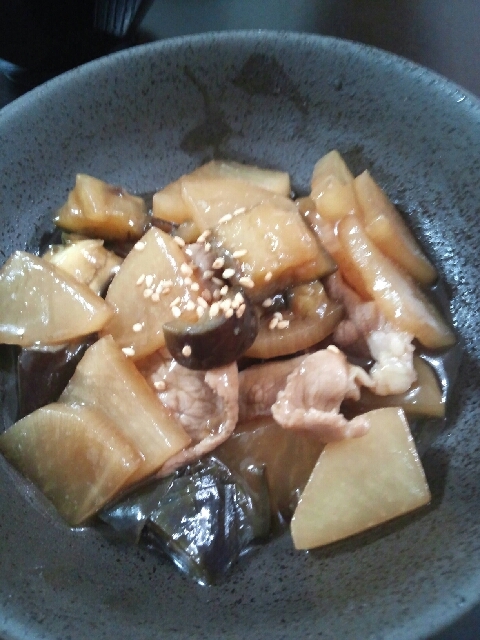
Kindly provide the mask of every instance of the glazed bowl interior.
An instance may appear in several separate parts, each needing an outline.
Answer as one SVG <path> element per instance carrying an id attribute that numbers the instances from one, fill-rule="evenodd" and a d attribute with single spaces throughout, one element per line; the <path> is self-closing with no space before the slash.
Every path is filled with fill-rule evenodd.
<path id="1" fill-rule="evenodd" d="M 132 49 L 81 67 L 35 90 L 0 112 L 0 251 L 3 260 L 16 248 L 36 249 L 42 234 L 51 228 L 52 213 L 64 200 L 77 172 L 85 172 L 140 193 L 155 190 L 213 156 L 289 170 L 296 193 L 307 193 L 314 162 L 331 148 L 340 149 L 355 174 L 368 168 L 404 213 L 446 282 L 453 320 L 463 343 L 463 356 L 459 379 L 451 397 L 447 427 L 421 454 L 433 495 L 429 509 L 338 545 L 309 553 L 295 552 L 287 534 L 243 561 L 222 586 L 201 588 L 177 573 L 170 564 L 138 549 L 110 544 L 96 529 L 69 530 L 5 462 L 0 460 L 0 634 L 7 639 L 127 639 L 352 638 L 422 638 L 456 619 L 477 601 L 480 590 L 480 447 L 478 443 L 479 405 L 479 293 L 480 107 L 475 99 L 432 73 L 380 51 L 346 42 L 313 36 L 252 32 L 183 38 Z M 12 421 L 12 395 L 2 359 L 0 386 L 2 430 Z"/>

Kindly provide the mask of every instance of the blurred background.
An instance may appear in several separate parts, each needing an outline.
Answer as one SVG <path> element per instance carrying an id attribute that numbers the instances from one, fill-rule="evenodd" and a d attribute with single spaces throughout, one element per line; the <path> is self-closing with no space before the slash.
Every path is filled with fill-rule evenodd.
<path id="1" fill-rule="evenodd" d="M 87 61 L 123 48 L 161 39 L 189 34 L 237 29 L 271 29 L 313 33 L 339 37 L 369 44 L 400 55 L 428 67 L 480 97 L 480 0 L 58 0 L 0 0 L 0 108 L 37 85 L 66 70 Z M 480 636 L 480 608 L 463 616 L 460 623 L 436 636 L 435 640 L 478 640 Z"/>
<path id="2" fill-rule="evenodd" d="M 480 97 L 480 0 L 178 0 L 5 0 L 0 3 L 0 107 L 52 76 L 91 59 L 125 47 L 169 37 L 203 32 L 236 29 L 264 29 L 287 30 L 336 36 L 370 44 L 406 57 L 439 72 Z"/>

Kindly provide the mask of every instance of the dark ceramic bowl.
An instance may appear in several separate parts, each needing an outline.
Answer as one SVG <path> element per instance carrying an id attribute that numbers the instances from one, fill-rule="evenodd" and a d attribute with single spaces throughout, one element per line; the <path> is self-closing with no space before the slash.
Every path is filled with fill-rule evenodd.
<path id="1" fill-rule="evenodd" d="M 194 585 L 166 563 L 137 549 L 112 546 L 95 530 L 69 531 L 1 460 L 0 471 L 0 634 L 9 640 L 31 639 L 60 640 L 153 640 L 339 638 L 396 640 L 425 637 L 456 619 L 479 599 L 480 583 L 479 307 L 480 105 L 472 97 L 437 76 L 400 59 L 366 47 L 320 37 L 256 32 L 201 36 L 168 41 L 129 50 L 78 69 L 46 84 L 0 112 L 0 252 L 6 257 L 14 248 L 33 248 L 50 225 L 51 213 L 64 199 L 78 170 L 141 192 L 156 189 L 214 155 L 290 170 L 296 190 L 306 192 L 313 163 L 327 150 L 338 147 L 356 172 L 368 167 L 406 214 L 447 282 L 454 322 L 465 343 L 460 379 L 450 405 L 448 427 L 422 455 L 433 495 L 432 506 L 419 514 L 342 544 L 310 553 L 295 552 L 287 534 L 244 561 L 223 587 L 204 588 Z M 3 377 L 2 401 L 3 428 L 11 418 L 11 395 Z"/>

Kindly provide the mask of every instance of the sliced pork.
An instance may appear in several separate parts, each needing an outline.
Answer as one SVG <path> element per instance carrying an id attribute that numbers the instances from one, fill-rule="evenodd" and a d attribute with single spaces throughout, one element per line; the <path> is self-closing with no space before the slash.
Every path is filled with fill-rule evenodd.
<path id="1" fill-rule="evenodd" d="M 298 357 L 264 364 L 254 365 L 244 370 L 239 373 L 239 422 L 246 422 L 257 417 L 271 415 L 271 408 L 277 398 L 277 393 L 285 387 L 287 376 L 303 361 L 305 356 Z"/>
<path id="2" fill-rule="evenodd" d="M 140 364 L 139 369 L 154 389 L 163 405 L 174 414 L 192 439 L 192 445 L 169 459 L 160 470 L 158 476 L 165 476 L 201 457 L 214 449 L 229 437 L 235 428 L 238 418 L 238 371 L 236 363 L 206 372 L 191 370 L 183 367 L 164 353 L 158 352 Z"/>
<path id="3" fill-rule="evenodd" d="M 340 406 L 344 399 L 351 398 L 358 401 L 360 394 L 360 386 L 373 386 L 370 377 L 362 368 L 349 364 L 345 355 L 333 345 L 305 357 L 299 365 L 288 375 L 285 388 L 278 393 L 276 401 L 272 406 L 272 416 L 283 428 L 304 429 L 314 432 L 319 439 L 325 443 L 364 435 L 368 429 L 368 423 L 364 416 L 358 416 L 349 421 L 340 413 Z"/>
<path id="4" fill-rule="evenodd" d="M 371 355 L 375 362 L 370 372 L 374 385 L 372 390 L 378 395 L 400 394 L 408 390 L 416 379 L 416 374 L 413 364 L 413 335 L 398 329 L 388 322 L 373 301 L 364 302 L 357 293 L 344 282 L 341 276 L 338 272 L 327 278 L 326 283 L 327 292 L 335 300 L 344 304 L 348 316 L 340 322 L 333 335 L 333 341 L 342 349 L 350 349 L 355 353 L 361 355 Z"/>

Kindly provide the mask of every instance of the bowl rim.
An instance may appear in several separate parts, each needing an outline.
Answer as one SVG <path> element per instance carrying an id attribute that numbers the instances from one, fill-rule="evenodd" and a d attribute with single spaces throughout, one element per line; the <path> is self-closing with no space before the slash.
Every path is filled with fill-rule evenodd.
<path id="1" fill-rule="evenodd" d="M 336 37 L 285 31 L 261 30 L 242 30 L 212 31 L 199 34 L 178 36 L 140 45 L 106 55 L 63 73 L 26 93 L 0 109 L 0 134 L 2 128 L 8 125 L 10 119 L 21 117 L 23 111 L 32 108 L 39 100 L 48 99 L 49 95 L 57 90 L 90 75 L 96 69 L 107 68 L 118 60 L 150 55 L 153 50 L 159 53 L 185 47 L 186 45 L 201 46 L 202 44 L 210 46 L 213 39 L 220 44 L 240 39 L 245 42 L 258 42 L 259 38 L 272 41 L 281 38 L 292 43 L 299 42 L 322 43 L 352 51 L 363 56 L 375 56 L 393 63 L 402 71 L 414 75 L 428 85 L 433 81 L 442 95 L 459 96 L 457 102 L 466 102 L 480 115 L 480 98 L 444 76 L 404 57 L 370 45 Z M 453 611 L 450 616 L 445 617 L 439 626 L 432 626 L 431 632 L 439 632 L 460 619 Z M 469 608 L 474 608 L 480 601 L 478 597 Z"/>

